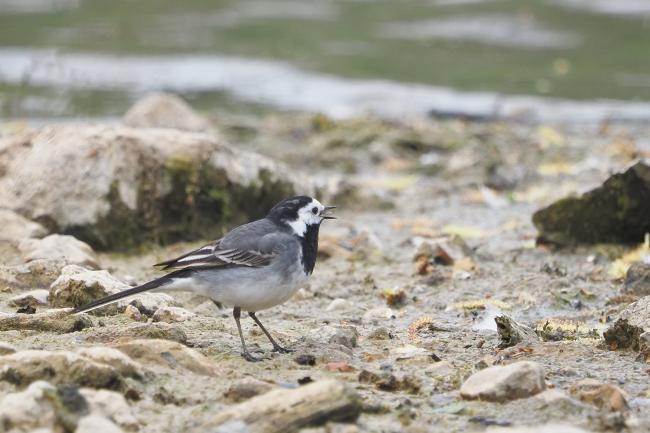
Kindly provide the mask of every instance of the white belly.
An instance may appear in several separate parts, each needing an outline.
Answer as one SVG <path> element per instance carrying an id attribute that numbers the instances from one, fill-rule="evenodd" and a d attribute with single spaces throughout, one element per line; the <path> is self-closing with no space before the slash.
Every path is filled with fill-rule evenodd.
<path id="1" fill-rule="evenodd" d="M 163 289 L 172 290 L 191 291 L 210 298 L 226 306 L 239 307 L 245 311 L 260 311 L 284 303 L 306 282 L 308 277 L 301 268 L 298 267 L 282 274 L 271 268 L 240 268 L 240 271 L 223 273 L 217 271 L 212 275 L 197 277 L 177 279 L 172 283 Z"/>

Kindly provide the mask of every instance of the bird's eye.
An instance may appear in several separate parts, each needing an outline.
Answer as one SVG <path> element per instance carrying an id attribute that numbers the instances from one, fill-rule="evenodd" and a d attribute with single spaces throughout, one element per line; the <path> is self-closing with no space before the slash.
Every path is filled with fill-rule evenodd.
<path id="1" fill-rule="evenodd" d="M 318 212 L 318 208 L 316 207 L 315 207 L 313 209 L 312 207 L 312 212 L 315 216 Z"/>

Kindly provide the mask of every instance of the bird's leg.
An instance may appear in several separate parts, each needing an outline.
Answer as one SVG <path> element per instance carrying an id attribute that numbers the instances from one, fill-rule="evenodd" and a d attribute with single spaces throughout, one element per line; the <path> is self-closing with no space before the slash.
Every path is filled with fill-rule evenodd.
<path id="1" fill-rule="evenodd" d="M 294 351 L 281 346 L 275 341 L 271 335 L 262 324 L 258 318 L 256 317 L 255 312 L 249 312 L 249 315 L 261 329 L 267 337 L 272 344 L 274 352 L 285 353 L 289 353 Z"/>
<path id="2" fill-rule="evenodd" d="M 243 352 L 242 350 L 241 356 L 246 360 L 250 362 L 257 362 L 262 360 L 255 357 L 248 352 L 244 339 L 241 327 L 240 321 L 241 311 L 240 307 L 233 307 L 233 316 L 236 322 L 242 346 Z"/>

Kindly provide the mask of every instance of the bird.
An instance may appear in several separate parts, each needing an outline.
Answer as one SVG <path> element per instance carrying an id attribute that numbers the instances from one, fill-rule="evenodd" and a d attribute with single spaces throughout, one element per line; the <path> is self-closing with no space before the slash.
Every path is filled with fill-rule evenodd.
<path id="1" fill-rule="evenodd" d="M 222 237 L 206 245 L 175 258 L 153 265 L 170 273 L 135 287 L 92 301 L 73 310 L 74 314 L 87 312 L 149 290 L 190 291 L 209 298 L 219 307 L 232 306 L 242 348 L 241 356 L 247 361 L 256 362 L 261 360 L 249 352 L 243 335 L 240 320 L 243 309 L 261 329 L 273 346 L 273 352 L 288 353 L 292 351 L 279 345 L 258 318 L 256 312 L 284 303 L 306 282 L 313 272 L 317 258 L 319 229 L 324 220 L 337 218 L 329 212 L 337 206 L 324 206 L 317 199 L 307 196 L 295 196 L 281 201 L 271 208 L 264 218 L 236 227 Z"/>

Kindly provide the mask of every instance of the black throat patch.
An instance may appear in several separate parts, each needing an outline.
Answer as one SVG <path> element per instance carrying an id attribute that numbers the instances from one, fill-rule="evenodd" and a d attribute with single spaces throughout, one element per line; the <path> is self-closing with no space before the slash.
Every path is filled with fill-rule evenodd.
<path id="1" fill-rule="evenodd" d="M 306 231 L 303 237 L 298 237 L 301 244 L 302 254 L 301 262 L 304 270 L 308 276 L 312 273 L 316 263 L 318 246 L 319 224 L 312 225 L 307 225 Z"/>

